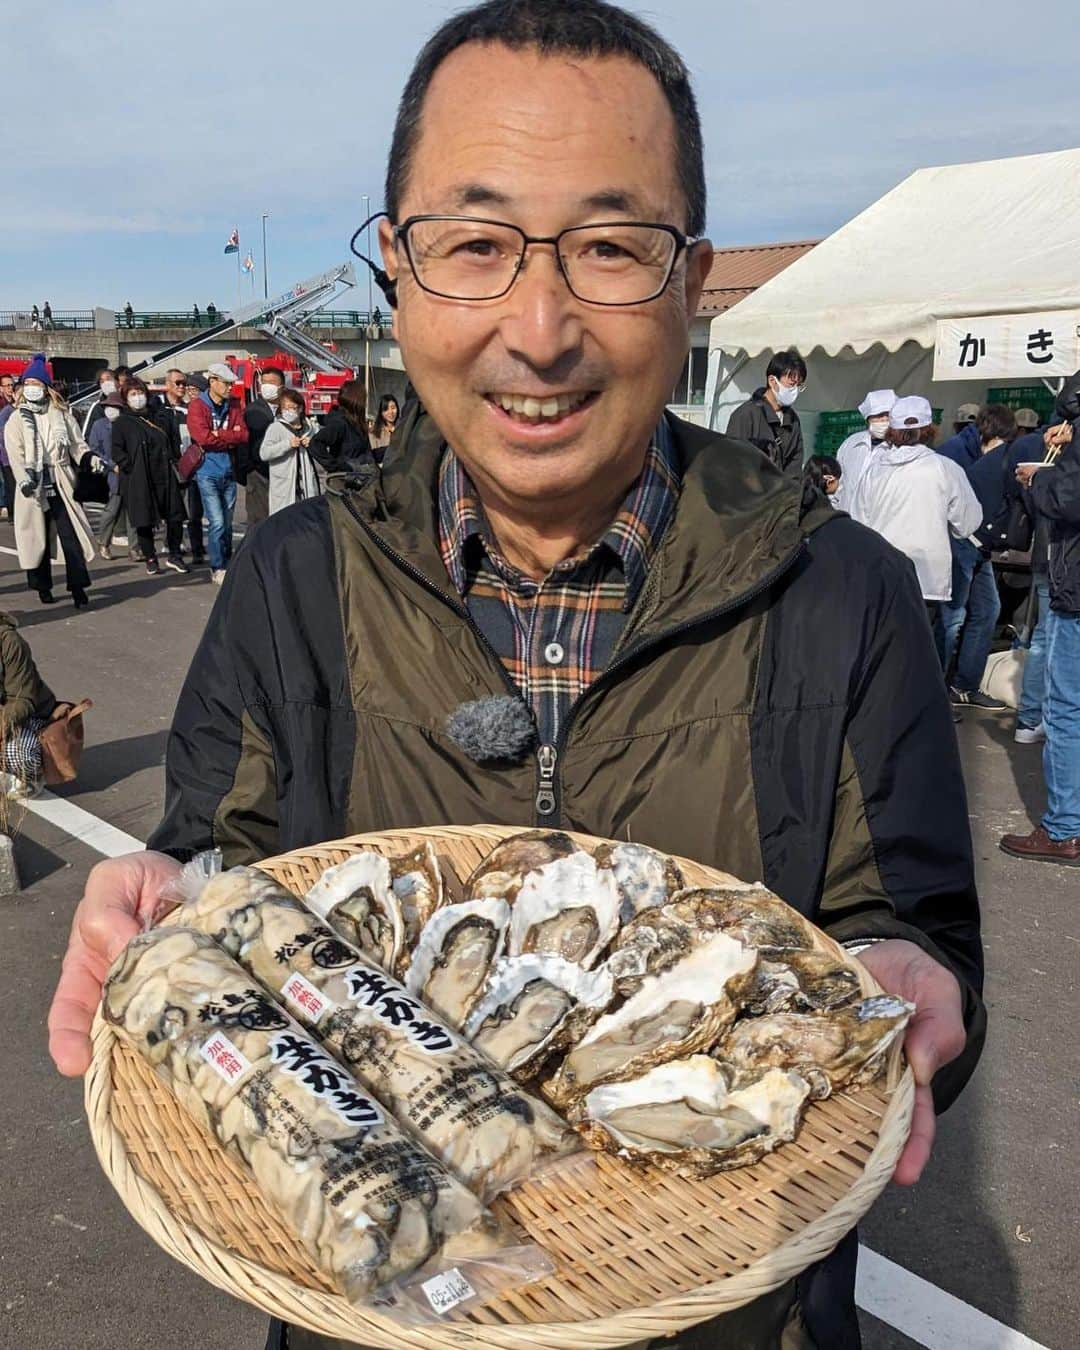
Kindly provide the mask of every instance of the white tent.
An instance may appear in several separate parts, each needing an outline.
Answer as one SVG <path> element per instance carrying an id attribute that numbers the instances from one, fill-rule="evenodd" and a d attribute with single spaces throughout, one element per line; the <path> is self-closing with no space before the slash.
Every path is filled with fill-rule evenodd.
<path id="1" fill-rule="evenodd" d="M 810 380 L 798 407 L 810 447 L 818 413 L 855 408 L 868 388 L 892 386 L 902 393 L 923 393 L 944 410 L 947 423 L 959 403 L 983 401 L 987 386 L 976 381 L 931 383 L 936 321 L 947 318 L 1074 309 L 1080 305 L 1080 149 L 1046 154 L 919 170 L 742 302 L 712 321 L 706 403 L 713 428 L 725 428 L 731 411 L 764 382 L 764 369 L 773 351 L 795 346 L 807 358 Z M 1025 381 L 994 380 L 995 385 L 1038 384 L 1037 373 Z"/>

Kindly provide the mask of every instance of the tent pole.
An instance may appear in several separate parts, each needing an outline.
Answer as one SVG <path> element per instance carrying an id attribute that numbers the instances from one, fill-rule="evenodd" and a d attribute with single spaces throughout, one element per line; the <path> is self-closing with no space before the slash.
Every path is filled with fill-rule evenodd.
<path id="1" fill-rule="evenodd" d="M 742 352 L 735 360 L 731 370 L 721 377 L 721 370 L 724 360 L 724 352 L 718 349 L 713 355 L 716 359 L 716 365 L 710 373 L 713 389 L 707 425 L 709 430 L 715 430 L 718 405 L 721 395 L 749 359 L 748 353 Z"/>

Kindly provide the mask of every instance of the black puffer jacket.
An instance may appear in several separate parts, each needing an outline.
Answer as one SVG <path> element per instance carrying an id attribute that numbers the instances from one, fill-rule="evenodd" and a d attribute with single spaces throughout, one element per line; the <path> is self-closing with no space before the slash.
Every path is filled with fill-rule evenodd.
<path id="1" fill-rule="evenodd" d="M 1055 466 L 1041 470 L 1034 475 L 1029 491 L 1030 499 L 1040 517 L 1046 518 L 1050 524 L 1048 568 L 1051 608 L 1060 613 L 1080 616 L 1080 416 L 1074 423 L 1073 439 L 1063 452 Z M 1076 390 L 1080 395 L 1080 378 Z"/>
<path id="2" fill-rule="evenodd" d="M 765 387 L 756 390 L 751 398 L 732 413 L 726 432 L 729 437 L 750 442 L 769 458 L 787 477 L 800 478 L 803 469 L 804 445 L 800 419 L 792 407 L 775 411 L 765 397 Z"/>

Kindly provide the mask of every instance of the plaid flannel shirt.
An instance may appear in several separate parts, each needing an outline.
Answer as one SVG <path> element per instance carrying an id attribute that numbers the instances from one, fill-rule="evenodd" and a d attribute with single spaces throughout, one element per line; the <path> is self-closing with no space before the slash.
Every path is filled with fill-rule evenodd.
<path id="1" fill-rule="evenodd" d="M 459 459 L 447 448 L 440 469 L 438 492 L 440 549 L 451 583 L 533 712 L 541 743 L 554 745 L 571 705 L 608 665 L 675 508 L 681 483 L 666 422 L 662 420 L 646 455 L 644 470 L 631 488 L 609 530 L 582 555 L 558 564 L 541 582 L 531 579 L 508 562 L 499 550 L 474 487 Z"/>

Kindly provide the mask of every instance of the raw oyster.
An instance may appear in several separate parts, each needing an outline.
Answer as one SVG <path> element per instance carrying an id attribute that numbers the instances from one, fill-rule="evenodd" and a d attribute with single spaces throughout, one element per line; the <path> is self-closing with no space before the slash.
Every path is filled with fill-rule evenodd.
<path id="1" fill-rule="evenodd" d="M 458 1029 L 462 1027 L 468 1014 L 480 996 L 490 968 L 503 949 L 510 918 L 510 907 L 504 900 L 491 898 L 464 902 L 439 908 L 422 930 L 405 982 L 408 989 Z"/>
<path id="2" fill-rule="evenodd" d="M 590 972 L 557 956 L 529 954 L 501 960 L 493 971 L 484 994 L 471 1013 L 465 1026 L 465 1037 L 521 1082 L 536 1076 L 549 1058 L 577 1037 L 610 1004 L 614 991 L 610 978 L 603 969 Z"/>
<path id="3" fill-rule="evenodd" d="M 295 1023 L 206 934 L 178 926 L 153 930 L 132 940 L 112 968 L 103 993 L 102 1015 L 153 1067 L 187 1112 L 248 1168 L 267 1203 L 289 1224 L 320 1268 L 351 1299 L 358 1301 L 430 1259 L 496 1255 L 505 1242 L 495 1219 L 468 1190 L 425 1150 Z"/>
<path id="4" fill-rule="evenodd" d="M 630 842 L 600 845 L 593 854 L 598 866 L 613 870 L 621 893 L 620 920 L 624 924 L 643 910 L 663 905 L 685 886 L 684 878 L 673 859 L 647 846 Z"/>
<path id="5" fill-rule="evenodd" d="M 913 1005 L 891 995 L 876 995 L 853 1005 L 819 1013 L 780 1012 L 768 1016 L 743 1018 L 716 1044 L 711 1053 L 729 1071 L 735 1085 L 750 1081 L 766 1066 L 795 1070 L 809 1080 L 814 1099 L 826 1098 L 833 1091 L 874 1081 L 884 1065 L 884 1054 L 903 1031 L 915 1010 Z"/>
<path id="6" fill-rule="evenodd" d="M 305 896 L 305 903 L 343 937 L 361 950 L 386 971 L 393 973 L 404 946 L 405 928 L 401 905 L 392 888 L 391 865 L 384 856 L 365 850 L 326 870 Z"/>
<path id="7" fill-rule="evenodd" d="M 404 940 L 394 973 L 401 979 L 409 966 L 423 927 L 446 900 L 442 872 L 435 849 L 429 841 L 425 841 L 420 847 L 408 854 L 389 859 L 392 890 L 400 905 L 404 926 Z"/>
<path id="8" fill-rule="evenodd" d="M 813 928 L 809 921 L 766 888 L 757 886 L 743 889 L 695 888 L 681 892 L 665 907 L 665 913 L 689 923 L 692 927 L 726 932 L 746 944 L 766 951 L 794 949 L 809 950 L 815 947 Z"/>
<path id="9" fill-rule="evenodd" d="M 526 876 L 531 872 L 560 858 L 585 851 L 566 834 L 561 832 L 535 830 L 522 832 L 512 836 L 496 846 L 478 865 L 468 879 L 465 889 L 465 900 L 485 898 L 504 898 L 512 903 Z"/>
<path id="10" fill-rule="evenodd" d="M 707 1055 L 696 1055 L 658 1066 L 636 1079 L 593 1088 L 571 1116 L 590 1146 L 614 1152 L 635 1161 L 646 1161 L 684 1176 L 705 1177 L 719 1171 L 754 1163 L 781 1143 L 795 1138 L 809 1097 L 809 1085 L 797 1074 L 772 1067 L 750 1084 L 732 1091 L 720 1066 Z"/>
<path id="11" fill-rule="evenodd" d="M 609 869 L 599 868 L 589 853 L 577 852 L 542 866 L 526 876 L 514 900 L 507 946 L 510 957 L 533 953 L 555 955 L 589 969 L 619 930 L 620 895 L 614 873 Z"/>
<path id="12" fill-rule="evenodd" d="M 620 1008 L 597 1021 L 566 1057 L 553 1079 L 544 1085 L 544 1094 L 559 1107 L 574 1102 L 598 1084 L 639 1074 L 655 1065 L 706 1049 L 733 1022 L 753 978 L 758 959 L 757 952 L 724 933 L 714 933 L 659 974 L 645 976 L 638 990 Z"/>
<path id="13" fill-rule="evenodd" d="M 782 952 L 772 952 L 760 962 L 754 988 L 747 1000 L 747 1009 L 754 1013 L 771 1013 L 790 1007 L 799 1010 L 819 1011 L 835 1009 L 858 999 L 862 993 L 858 971 L 823 951 L 786 950 Z"/>

